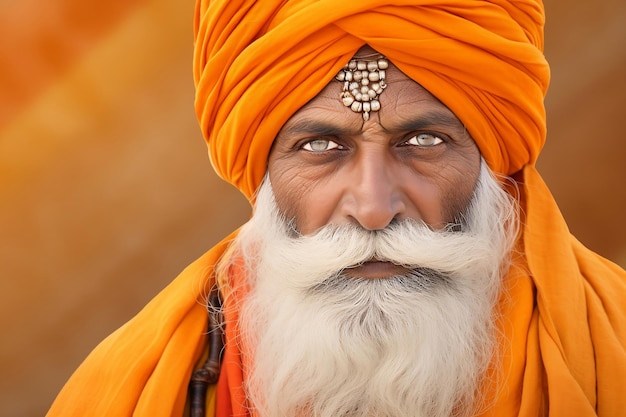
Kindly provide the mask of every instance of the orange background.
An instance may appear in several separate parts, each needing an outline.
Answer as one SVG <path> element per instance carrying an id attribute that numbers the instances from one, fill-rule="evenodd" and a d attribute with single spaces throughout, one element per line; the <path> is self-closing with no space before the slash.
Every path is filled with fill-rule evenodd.
<path id="1" fill-rule="evenodd" d="M 111 0 L 100 3 L 77 0 L 14 0 L 0 4 L 0 242 L 0 416 L 42 416 L 65 380 L 96 343 L 128 319 L 190 262 L 248 218 L 249 208 L 244 198 L 212 173 L 194 114 L 191 70 L 193 1 L 170 0 Z M 552 66 L 553 78 L 547 101 L 549 139 L 539 164 L 574 233 L 590 247 L 626 267 L 626 185 L 626 136 L 622 127 L 626 105 L 626 6 L 622 0 L 570 1 L 547 0 L 546 54 Z"/>

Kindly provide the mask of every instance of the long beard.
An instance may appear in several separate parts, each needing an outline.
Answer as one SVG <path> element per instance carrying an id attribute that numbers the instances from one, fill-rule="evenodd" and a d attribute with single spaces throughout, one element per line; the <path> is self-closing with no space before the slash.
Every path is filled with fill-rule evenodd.
<path id="1" fill-rule="evenodd" d="M 242 306 L 240 322 L 242 349 L 249 365 L 245 376 L 246 390 L 251 410 L 262 417 L 314 416 L 319 417 L 393 416 L 432 417 L 469 416 L 477 409 L 476 393 L 495 350 L 493 307 L 499 293 L 501 279 L 516 233 L 515 204 L 483 165 L 476 189 L 461 223 L 436 231 L 417 221 L 399 222 L 382 231 L 367 231 L 355 226 L 327 227 L 310 236 L 297 236 L 290 222 L 281 217 L 274 201 L 271 187 L 266 180 L 259 192 L 254 216 L 238 236 L 237 249 L 245 262 L 251 290 Z M 373 258 L 389 261 L 407 268 L 408 274 L 382 279 L 360 279 L 344 275 L 343 271 Z"/>

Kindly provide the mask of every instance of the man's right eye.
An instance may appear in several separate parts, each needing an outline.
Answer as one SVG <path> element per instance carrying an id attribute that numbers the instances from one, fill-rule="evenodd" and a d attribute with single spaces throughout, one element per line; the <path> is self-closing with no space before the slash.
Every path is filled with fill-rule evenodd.
<path id="1" fill-rule="evenodd" d="M 302 148 L 303 149 L 310 152 L 321 152 L 336 149 L 342 149 L 343 147 L 335 142 L 331 140 L 327 139 L 316 139 L 305 143 Z"/>

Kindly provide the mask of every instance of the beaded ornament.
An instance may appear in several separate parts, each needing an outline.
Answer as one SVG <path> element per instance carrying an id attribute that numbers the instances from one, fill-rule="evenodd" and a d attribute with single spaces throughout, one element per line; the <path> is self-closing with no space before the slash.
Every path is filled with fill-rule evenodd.
<path id="1" fill-rule="evenodd" d="M 380 95 L 387 86 L 385 81 L 386 73 L 389 63 L 387 59 L 380 54 L 373 60 L 367 60 L 366 57 L 351 59 L 345 66 L 336 76 L 335 79 L 344 83 L 342 92 L 340 97 L 344 105 L 357 113 L 362 113 L 364 121 L 369 120 L 369 113 L 379 111 L 381 106 L 378 99 Z"/>

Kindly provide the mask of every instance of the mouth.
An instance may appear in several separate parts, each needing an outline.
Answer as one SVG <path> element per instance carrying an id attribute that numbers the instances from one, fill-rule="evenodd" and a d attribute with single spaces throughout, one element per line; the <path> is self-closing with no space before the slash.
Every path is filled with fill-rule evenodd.
<path id="1" fill-rule="evenodd" d="M 390 262 L 376 259 L 372 259 L 361 264 L 348 268 L 343 271 L 345 275 L 353 278 L 372 279 L 382 279 L 407 274 L 408 269 Z"/>

